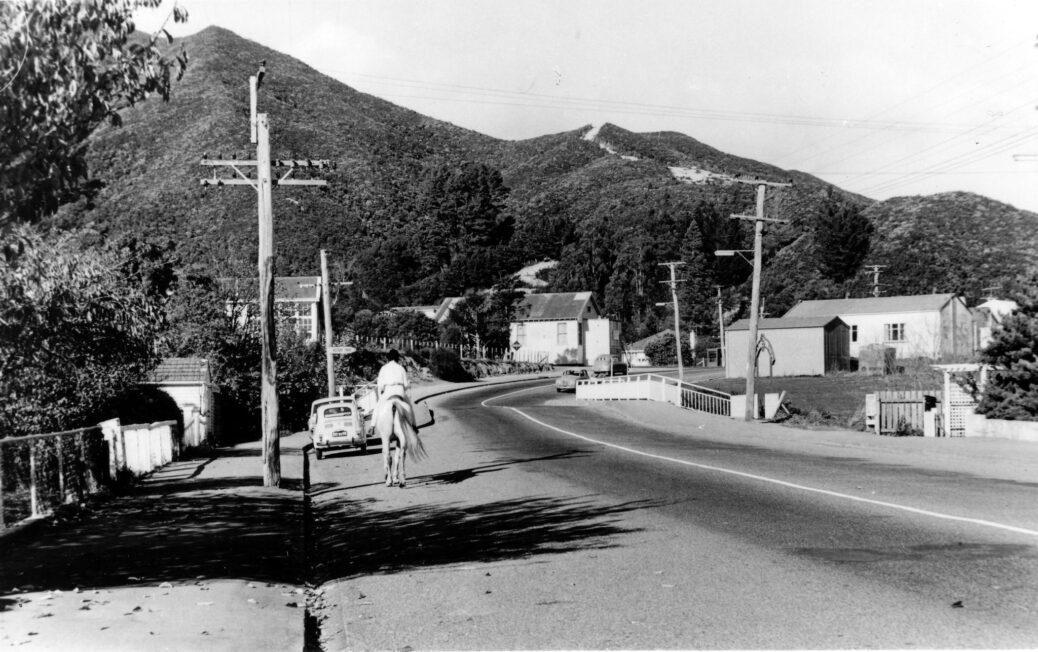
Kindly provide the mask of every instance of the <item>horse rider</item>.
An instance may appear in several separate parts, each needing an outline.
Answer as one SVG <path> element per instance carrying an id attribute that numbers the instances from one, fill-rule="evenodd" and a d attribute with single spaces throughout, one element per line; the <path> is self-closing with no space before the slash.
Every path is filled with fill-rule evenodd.
<path id="1" fill-rule="evenodd" d="M 400 353 L 395 349 L 390 349 L 388 353 L 389 360 L 380 368 L 377 378 L 378 403 L 382 405 L 386 398 L 396 396 L 405 400 L 410 410 L 408 417 L 412 425 L 415 426 L 415 409 L 409 393 L 410 383 L 406 369 L 400 363 Z"/>

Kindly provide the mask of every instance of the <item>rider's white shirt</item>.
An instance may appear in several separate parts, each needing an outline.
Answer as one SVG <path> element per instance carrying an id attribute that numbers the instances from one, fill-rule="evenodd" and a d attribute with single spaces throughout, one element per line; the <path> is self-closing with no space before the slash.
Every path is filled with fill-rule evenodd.
<path id="1" fill-rule="evenodd" d="M 380 398 L 393 395 L 404 397 L 408 397 L 409 383 L 407 373 L 404 367 L 396 362 L 390 361 L 383 365 L 378 374 L 377 379 L 377 385 Z"/>

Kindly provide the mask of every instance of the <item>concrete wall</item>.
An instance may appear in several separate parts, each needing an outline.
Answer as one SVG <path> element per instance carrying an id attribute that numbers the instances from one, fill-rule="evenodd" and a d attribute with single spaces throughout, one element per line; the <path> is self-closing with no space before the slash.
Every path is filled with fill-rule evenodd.
<path id="1" fill-rule="evenodd" d="M 976 437 L 1010 439 L 1019 441 L 1038 442 L 1038 422 L 1032 421 L 1022 421 L 994 419 L 989 419 L 983 415 L 971 413 L 965 416 L 965 437 Z"/>

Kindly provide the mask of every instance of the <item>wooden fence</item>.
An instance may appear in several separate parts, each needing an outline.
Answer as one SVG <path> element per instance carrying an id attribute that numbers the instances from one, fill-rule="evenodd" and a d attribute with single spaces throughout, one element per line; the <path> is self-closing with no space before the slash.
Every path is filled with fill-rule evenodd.
<path id="1" fill-rule="evenodd" d="M 866 427 L 874 429 L 877 434 L 929 434 L 933 436 L 942 436 L 940 409 L 942 398 L 942 392 L 938 390 L 929 391 L 885 391 L 866 395 Z"/>

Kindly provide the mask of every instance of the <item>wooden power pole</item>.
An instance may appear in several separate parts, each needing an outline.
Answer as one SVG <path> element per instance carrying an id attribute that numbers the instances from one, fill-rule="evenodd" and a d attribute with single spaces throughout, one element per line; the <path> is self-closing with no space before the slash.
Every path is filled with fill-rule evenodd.
<path id="1" fill-rule="evenodd" d="M 322 249 L 320 253 L 321 258 L 322 292 L 323 313 L 325 336 L 327 388 L 328 398 L 335 397 L 335 388 L 334 366 L 332 348 L 332 342 L 333 338 L 332 329 L 328 264 L 326 250 Z"/>
<path id="2" fill-rule="evenodd" d="M 213 168 L 213 178 L 200 180 L 203 186 L 246 185 L 253 187 L 257 192 L 259 234 L 258 245 L 259 304 L 261 339 L 261 402 L 264 480 L 264 486 L 280 487 L 281 475 L 278 430 L 279 415 L 276 384 L 276 340 L 274 304 L 275 261 L 273 239 L 272 189 L 274 185 L 326 186 L 326 180 L 287 179 L 295 169 L 306 167 L 324 168 L 330 166 L 329 161 L 301 160 L 272 160 L 270 156 L 269 125 L 266 113 L 256 114 L 257 91 L 265 73 L 265 61 L 256 76 L 250 77 L 250 130 L 252 142 L 256 144 L 256 160 L 211 159 L 204 154 L 200 164 Z M 216 167 L 229 167 L 237 173 L 238 178 L 217 178 Z M 288 171 L 279 179 L 274 179 L 272 172 L 273 167 L 287 167 Z M 256 177 L 252 178 L 243 173 L 240 168 L 256 167 Z"/>
<path id="3" fill-rule="evenodd" d="M 680 327 L 679 304 L 676 289 L 678 283 L 686 279 L 676 279 L 676 267 L 685 264 L 683 261 L 675 261 L 671 262 L 659 263 L 660 266 L 665 266 L 669 267 L 670 273 L 670 280 L 661 282 L 669 285 L 671 290 L 672 296 L 674 315 L 675 343 L 676 343 L 679 377 L 679 381 L 684 381 Z"/>
<path id="4" fill-rule="evenodd" d="M 788 220 L 768 218 L 764 217 L 764 201 L 767 186 L 787 187 L 793 184 L 755 180 L 751 182 L 757 185 L 756 215 L 730 215 L 731 219 L 749 220 L 754 222 L 754 256 L 750 313 L 746 375 L 746 403 L 744 417 L 746 421 L 754 420 L 756 413 L 755 387 L 760 296 L 760 282 L 762 262 L 762 241 L 764 222 L 788 223 Z"/>

